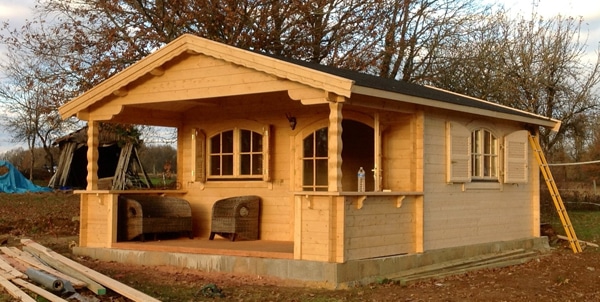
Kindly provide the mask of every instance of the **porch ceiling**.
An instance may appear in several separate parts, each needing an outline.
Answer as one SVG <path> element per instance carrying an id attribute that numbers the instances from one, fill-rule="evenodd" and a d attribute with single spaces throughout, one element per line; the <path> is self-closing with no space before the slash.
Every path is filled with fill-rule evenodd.
<path id="1" fill-rule="evenodd" d="M 110 121 L 121 123 L 150 125 L 157 126 L 176 127 L 181 126 L 185 113 L 193 110 L 196 108 L 204 108 L 218 106 L 213 99 L 213 101 L 205 100 L 187 100 L 183 101 L 159 102 L 156 103 L 124 105 L 117 115 L 111 116 Z"/>
<path id="2" fill-rule="evenodd" d="M 130 108 L 134 110 L 143 109 L 155 111 L 159 111 L 179 113 L 185 112 L 198 106 L 203 107 L 213 107 L 217 106 L 214 101 L 206 100 L 183 100 L 185 101 L 163 102 L 154 103 L 146 104 L 140 104 L 126 105 L 125 108 Z"/>

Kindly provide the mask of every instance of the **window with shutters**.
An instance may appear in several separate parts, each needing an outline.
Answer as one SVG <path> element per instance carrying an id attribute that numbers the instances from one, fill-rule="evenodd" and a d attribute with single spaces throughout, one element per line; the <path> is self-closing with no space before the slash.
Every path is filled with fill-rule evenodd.
<path id="1" fill-rule="evenodd" d="M 494 134 L 485 129 L 478 129 L 471 132 L 471 175 L 473 180 L 498 180 L 499 171 L 498 164 L 499 159 L 498 154 L 498 140 Z"/>
<path id="2" fill-rule="evenodd" d="M 447 122 L 447 140 L 446 144 L 447 150 L 447 183 L 471 183 L 466 188 L 482 188 L 483 184 L 487 183 L 486 188 L 498 188 L 491 183 L 499 184 L 501 179 L 503 183 L 528 183 L 528 139 L 529 131 L 521 130 L 510 133 L 501 140 L 491 130 L 481 127 L 471 130 L 457 122 Z M 503 150 L 502 156 L 500 156 L 500 150 Z M 502 149 L 499 145 L 502 140 Z"/>
<path id="3" fill-rule="evenodd" d="M 212 136 L 208 140 L 207 152 L 208 160 L 208 179 L 264 179 L 266 172 L 266 164 L 265 145 L 268 141 L 261 132 L 245 129 L 235 128 L 220 132 Z"/>

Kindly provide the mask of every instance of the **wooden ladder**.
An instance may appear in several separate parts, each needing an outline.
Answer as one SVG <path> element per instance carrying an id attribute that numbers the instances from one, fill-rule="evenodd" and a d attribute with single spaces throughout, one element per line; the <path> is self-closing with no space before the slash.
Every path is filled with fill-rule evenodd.
<path id="1" fill-rule="evenodd" d="M 533 150 L 543 176 L 548 187 L 549 191 L 562 223 L 572 250 L 575 253 L 583 252 L 581 246 L 569 217 L 559 192 L 552 175 L 544 154 L 538 141 L 535 136 L 529 135 L 530 144 Z"/>

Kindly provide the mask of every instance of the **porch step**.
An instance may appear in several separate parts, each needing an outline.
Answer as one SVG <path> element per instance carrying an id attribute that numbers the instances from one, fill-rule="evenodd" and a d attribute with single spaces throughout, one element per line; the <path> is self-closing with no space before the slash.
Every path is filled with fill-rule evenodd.
<path id="1" fill-rule="evenodd" d="M 545 255 L 536 251 L 526 251 L 522 249 L 518 249 L 499 253 L 479 256 L 442 262 L 407 270 L 390 277 L 391 280 L 398 281 L 403 285 L 426 279 L 431 279 L 442 278 L 448 276 L 461 274 L 472 271 L 488 268 L 504 267 L 508 266 L 521 264 L 538 258 Z"/>

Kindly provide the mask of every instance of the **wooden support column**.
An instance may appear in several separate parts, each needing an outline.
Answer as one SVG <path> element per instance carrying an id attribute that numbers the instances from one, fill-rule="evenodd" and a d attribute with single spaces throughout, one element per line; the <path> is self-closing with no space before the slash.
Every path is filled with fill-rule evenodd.
<path id="1" fill-rule="evenodd" d="M 302 238 L 303 224 L 302 217 L 303 219 L 303 209 L 302 204 L 303 200 L 303 196 L 297 195 L 294 198 L 294 214 L 295 212 L 294 221 L 294 260 L 301 260 L 303 256 L 302 244 L 303 242 Z"/>
<path id="2" fill-rule="evenodd" d="M 415 242 L 414 253 L 424 253 L 424 196 L 415 196 L 414 220 L 415 230 Z"/>
<path id="3" fill-rule="evenodd" d="M 382 155 L 382 134 L 380 121 L 380 117 L 378 111 L 374 115 L 374 150 L 375 160 L 374 158 L 375 166 L 373 169 L 374 177 L 374 191 L 378 192 L 382 191 Z"/>
<path id="4" fill-rule="evenodd" d="M 328 165 L 328 191 L 333 192 L 338 192 L 342 190 L 342 157 L 341 155 L 343 146 L 342 143 L 342 122 L 343 118 L 342 113 L 342 103 L 336 100 L 336 102 L 330 102 L 329 104 L 330 110 L 328 136 L 328 152 L 329 156 Z M 342 102 L 344 97 L 340 97 Z"/>
<path id="5" fill-rule="evenodd" d="M 418 110 L 413 118 L 412 127 L 414 127 L 413 136 L 411 139 L 413 142 L 413 159 L 410 167 L 412 172 L 411 173 L 411 182 L 413 186 L 411 190 L 422 192 L 424 189 L 424 177 L 425 179 L 424 170 L 424 154 L 425 144 L 424 140 L 425 134 L 425 114 L 423 110 Z"/>
<path id="6" fill-rule="evenodd" d="M 98 159 L 99 155 L 98 151 L 99 141 L 99 122 L 91 120 L 88 123 L 87 136 L 88 134 L 87 144 L 88 148 L 87 153 L 87 190 L 98 190 Z"/>

